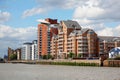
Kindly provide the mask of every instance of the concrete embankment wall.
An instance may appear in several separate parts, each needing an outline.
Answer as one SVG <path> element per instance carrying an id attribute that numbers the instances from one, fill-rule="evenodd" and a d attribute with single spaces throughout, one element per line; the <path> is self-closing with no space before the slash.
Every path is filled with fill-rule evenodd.
<path id="1" fill-rule="evenodd" d="M 52 64 L 57 63 L 55 64 L 56 66 L 58 62 L 59 63 L 65 63 L 62 65 L 64 65 L 68 63 L 76 63 L 74 64 L 78 63 L 87 63 L 91 64 L 89 63 L 94 63 L 98 65 L 99 66 L 101 66 L 101 61 L 99 60 L 69 60 L 61 59 L 57 60 L 58 59 L 54 60 L 39 60 L 33 61 L 29 60 L 27 61 L 23 60 L 17 61 L 8 61 L 8 63 L 20 63 L 33 64 Z M 106 67 L 120 67 L 120 60 L 104 60 L 103 62 L 103 66 Z M 58 65 L 59 65 L 60 64 L 58 64 Z M 86 65 L 87 64 L 85 64 L 85 65 Z M 78 66 L 79 66 L 79 65 L 78 64 Z M 84 65 L 83 64 L 83 66 L 84 66 Z"/>
<path id="2" fill-rule="evenodd" d="M 120 67 L 120 60 L 106 60 L 103 62 L 103 66 L 108 67 Z"/>
<path id="3" fill-rule="evenodd" d="M 101 65 L 100 60 L 67 60 L 63 59 L 59 60 L 61 59 L 57 60 L 58 59 L 54 60 L 42 60 L 30 61 L 32 60 L 28 61 L 22 61 L 24 60 L 18 61 L 8 61 L 8 63 L 20 63 L 33 64 L 50 64 L 55 65 L 53 64 L 58 65 L 72 65 L 76 66 L 74 65 L 79 66 L 100 66 Z"/>

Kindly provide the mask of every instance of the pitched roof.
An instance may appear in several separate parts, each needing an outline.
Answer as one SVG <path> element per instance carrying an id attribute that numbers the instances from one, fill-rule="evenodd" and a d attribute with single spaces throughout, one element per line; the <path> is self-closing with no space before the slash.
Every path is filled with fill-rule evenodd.
<path id="1" fill-rule="evenodd" d="M 113 42 L 117 40 L 118 41 L 119 40 L 120 42 L 120 37 L 107 36 L 99 36 L 97 37 L 101 40 L 104 40 L 109 42 Z"/>
<path id="2" fill-rule="evenodd" d="M 76 35 L 80 35 L 84 33 L 89 30 L 90 30 L 92 29 L 85 28 L 84 29 L 78 30 L 73 30 L 70 34 L 70 36 Z"/>
<path id="3" fill-rule="evenodd" d="M 81 27 L 76 21 L 68 20 L 66 21 L 61 21 L 69 28 L 81 28 Z"/>
<path id="4" fill-rule="evenodd" d="M 81 33 L 83 34 L 84 33 L 90 29 L 87 28 L 83 28 L 85 29 L 81 29 L 80 32 Z"/>

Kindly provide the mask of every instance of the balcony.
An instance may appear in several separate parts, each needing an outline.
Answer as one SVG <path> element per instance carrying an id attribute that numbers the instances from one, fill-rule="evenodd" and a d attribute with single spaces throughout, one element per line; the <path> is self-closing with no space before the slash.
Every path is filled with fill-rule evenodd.
<path id="1" fill-rule="evenodd" d="M 72 48 L 67 48 L 67 50 L 72 51 Z"/>
<path id="2" fill-rule="evenodd" d="M 63 45 L 63 42 L 59 42 L 58 45 Z"/>
<path id="3" fill-rule="evenodd" d="M 67 47 L 72 47 L 72 45 L 67 45 Z"/>
<path id="4" fill-rule="evenodd" d="M 59 35 L 64 34 L 63 32 L 60 32 Z"/>
<path id="5" fill-rule="evenodd" d="M 78 51 L 78 53 L 82 53 L 80 54 L 84 53 L 85 54 L 89 52 L 87 51 Z"/>
<path id="6" fill-rule="evenodd" d="M 83 43 L 87 43 L 87 40 L 78 40 L 78 42 Z"/>
<path id="7" fill-rule="evenodd" d="M 58 41 L 63 41 L 63 38 L 59 38 L 61 39 L 58 39 Z"/>
<path id="8" fill-rule="evenodd" d="M 63 35 L 59 35 L 58 38 L 63 38 Z"/>
<path id="9" fill-rule="evenodd" d="M 70 41 L 66 43 L 71 44 L 73 43 Z"/>
<path id="10" fill-rule="evenodd" d="M 68 38 L 68 40 L 72 40 L 72 38 Z"/>
<path id="11" fill-rule="evenodd" d="M 62 47 L 63 49 L 63 45 L 59 45 L 58 47 Z"/>
<path id="12" fill-rule="evenodd" d="M 77 39 L 82 39 L 82 36 L 78 36 Z"/>

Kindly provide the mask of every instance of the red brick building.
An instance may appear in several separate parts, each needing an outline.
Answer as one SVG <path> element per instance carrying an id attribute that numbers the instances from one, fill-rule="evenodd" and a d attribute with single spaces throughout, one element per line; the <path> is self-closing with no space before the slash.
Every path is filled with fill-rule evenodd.
<path id="1" fill-rule="evenodd" d="M 58 19 L 53 19 L 47 18 L 47 19 L 40 21 L 39 20 L 40 24 L 38 24 L 38 56 L 40 57 L 42 55 L 48 55 L 46 54 L 50 53 L 50 45 L 51 39 L 54 33 L 55 34 L 57 35 L 58 33 L 58 29 L 53 25 L 58 25 L 57 20 Z"/>
<path id="2" fill-rule="evenodd" d="M 58 26 L 58 35 L 54 35 L 52 38 L 51 45 L 51 55 L 55 56 L 55 58 L 58 58 L 59 55 L 61 58 L 66 58 L 67 56 L 70 52 L 74 53 L 75 56 L 73 57 L 79 57 L 79 55 L 82 55 L 80 56 L 86 58 L 90 57 L 89 58 L 93 57 L 96 58 L 100 57 L 100 55 L 105 55 L 103 56 L 107 57 L 110 50 L 115 47 L 119 47 L 120 45 L 120 37 L 104 36 L 98 36 L 94 30 L 86 28 L 81 28 L 81 27 L 76 21 L 69 20 L 65 21 L 60 21 L 62 22 L 58 24 L 61 26 Z"/>
<path id="3" fill-rule="evenodd" d="M 120 37 L 106 36 L 98 36 L 96 32 L 94 30 L 86 28 L 81 28 L 81 26 L 75 21 L 70 20 L 64 21 L 60 21 L 60 23 L 59 24 L 55 18 L 55 20 L 48 18 L 47 19 L 40 21 L 39 20 L 40 24 L 38 24 L 38 56 L 45 55 L 47 55 L 49 53 L 56 58 L 60 57 L 62 58 L 66 58 L 70 52 L 74 53 L 74 57 L 78 57 L 80 56 L 84 58 L 97 58 L 101 56 L 99 55 L 105 55 L 105 57 L 107 57 L 110 50 L 115 47 L 120 47 Z"/>
<path id="4" fill-rule="evenodd" d="M 8 60 L 11 60 L 10 57 L 11 54 L 16 54 L 17 55 L 17 59 L 15 60 L 21 60 L 21 48 L 19 48 L 15 49 L 15 50 L 9 47 L 8 48 Z"/>

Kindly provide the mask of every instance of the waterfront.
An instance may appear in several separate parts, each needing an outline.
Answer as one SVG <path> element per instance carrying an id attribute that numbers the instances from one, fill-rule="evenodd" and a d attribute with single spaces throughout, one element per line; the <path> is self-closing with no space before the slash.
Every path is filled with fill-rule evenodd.
<path id="1" fill-rule="evenodd" d="M 73 66 L 62 66 L 58 65 L 60 66 L 54 65 L 40 65 L 24 64 L 18 64 L 6 63 L 4 64 L 0 64 L 0 80 L 120 80 L 120 68 L 116 67 L 118 68 L 110 67 L 89 67 Z"/>

